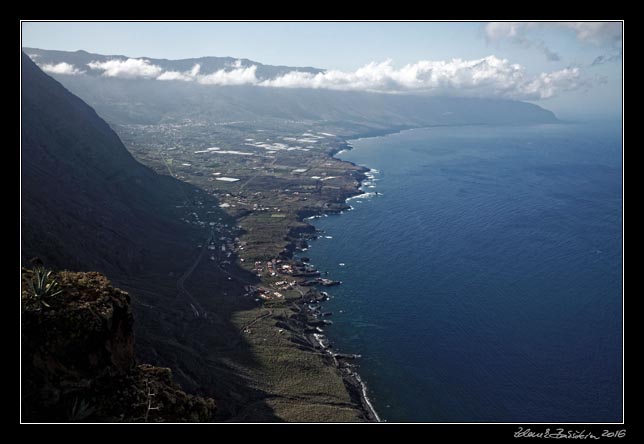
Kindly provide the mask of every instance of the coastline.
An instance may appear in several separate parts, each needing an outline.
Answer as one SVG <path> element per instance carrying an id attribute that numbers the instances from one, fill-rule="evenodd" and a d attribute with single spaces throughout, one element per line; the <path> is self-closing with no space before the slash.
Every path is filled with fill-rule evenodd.
<path id="1" fill-rule="evenodd" d="M 366 384 L 359 375 L 356 365 L 350 362 L 362 356 L 358 354 L 337 353 L 333 351 L 333 346 L 329 341 L 320 326 L 326 323 L 320 323 L 314 315 L 310 304 L 313 300 L 317 304 L 328 299 L 327 293 L 311 289 L 300 301 L 296 302 L 300 309 L 300 313 L 305 314 L 300 325 L 300 344 L 323 354 L 327 364 L 339 370 L 347 392 L 363 413 L 367 422 L 383 422 L 368 396 L 368 389 Z M 289 323 L 289 327 L 294 327 L 293 323 Z"/>
<path id="2" fill-rule="evenodd" d="M 308 253 L 311 257 L 311 261 L 316 264 L 322 269 L 328 270 L 338 278 L 348 281 L 347 288 L 341 288 L 335 299 L 328 303 L 326 308 L 334 311 L 343 310 L 345 314 L 342 320 L 338 319 L 336 323 L 335 329 L 330 329 L 329 333 L 330 339 L 336 341 L 340 351 L 357 352 L 364 352 L 367 360 L 359 371 L 367 380 L 374 391 L 371 397 L 375 397 L 376 406 L 382 410 L 382 414 L 391 421 L 396 421 L 405 420 L 405 418 L 413 418 L 413 420 L 421 420 L 434 414 L 442 420 L 450 420 L 452 416 L 457 420 L 468 420 L 467 415 L 462 413 L 458 406 L 451 411 L 449 403 L 452 398 L 449 388 L 445 388 L 436 382 L 431 376 L 423 380 L 426 374 L 425 371 L 427 364 L 431 364 L 431 358 L 435 357 L 434 350 L 428 349 L 428 354 L 419 358 L 417 362 L 413 365 L 405 358 L 411 354 L 409 349 L 404 348 L 406 344 L 405 340 L 409 337 L 419 337 L 417 333 L 421 332 L 430 331 L 433 333 L 440 329 L 432 330 L 425 330 L 428 328 L 419 323 L 414 323 L 413 320 L 419 319 L 408 313 L 414 313 L 411 309 L 418 306 L 418 311 L 424 319 L 426 312 L 432 312 L 427 308 L 432 308 L 436 302 L 434 301 L 440 301 L 441 307 L 448 307 L 456 312 L 459 304 L 449 305 L 452 304 L 451 294 L 468 294 L 468 292 L 462 290 L 468 288 L 468 282 L 470 275 L 466 274 L 469 263 L 465 263 L 461 268 L 453 267 L 456 271 L 453 275 L 449 275 L 449 271 L 453 264 L 450 259 L 450 254 L 453 258 L 452 252 L 460 250 L 451 247 L 469 247 L 465 244 L 456 242 L 452 243 L 438 244 L 441 245 L 446 245 L 450 247 L 446 249 L 435 249 L 447 252 L 443 257 L 439 256 L 438 261 L 434 258 L 430 259 L 431 268 L 441 272 L 431 276 L 449 276 L 452 281 L 449 285 L 442 286 L 442 283 L 431 288 L 439 289 L 434 294 L 442 295 L 430 302 L 426 300 L 417 304 L 417 298 L 409 298 L 404 306 L 402 303 L 398 308 L 399 312 L 393 315 L 382 309 L 391 304 L 391 299 L 392 289 L 399 290 L 401 294 L 414 294 L 414 292 L 402 290 L 403 287 L 407 290 L 420 289 L 420 285 L 405 287 L 393 282 L 395 280 L 382 271 L 387 269 L 388 261 L 378 261 L 383 265 L 380 267 L 365 267 L 366 263 L 370 265 L 378 259 L 382 259 L 387 252 L 391 250 L 392 245 L 400 246 L 404 251 L 414 246 L 414 242 L 419 242 L 420 245 L 433 245 L 425 242 L 425 241 L 431 238 L 431 234 L 425 237 L 418 237 L 413 234 L 420 226 L 415 224 L 405 225 L 396 225 L 392 223 L 396 218 L 402 221 L 405 216 L 405 208 L 409 208 L 409 204 L 419 202 L 418 206 L 425 205 L 434 214 L 441 214 L 441 218 L 435 219 L 437 227 L 444 221 L 449 219 L 444 218 L 442 214 L 435 211 L 441 210 L 443 206 L 435 202 L 431 202 L 431 193 L 424 193 L 424 190 L 431 189 L 435 191 L 442 191 L 448 189 L 455 194 L 446 194 L 449 196 L 460 196 L 460 186 L 454 186 L 450 185 L 453 176 L 447 175 L 442 179 L 425 180 L 424 177 L 435 177 L 438 175 L 430 174 L 431 170 L 426 170 L 420 168 L 414 162 L 416 158 L 415 153 L 422 149 L 422 145 L 430 147 L 433 140 L 431 133 L 437 134 L 439 131 L 430 130 L 405 133 L 405 136 L 397 136 L 387 139 L 373 139 L 373 140 L 355 144 L 356 149 L 349 153 L 339 154 L 337 157 L 350 159 L 360 165 L 365 165 L 382 169 L 385 174 L 389 173 L 388 181 L 379 184 L 379 191 L 390 194 L 389 199 L 381 201 L 365 202 L 364 206 L 369 205 L 369 208 L 360 209 L 356 204 L 356 213 L 350 213 L 346 220 L 337 218 L 313 222 L 320 229 L 326 231 L 326 234 L 333 236 L 333 240 L 327 242 L 320 237 L 320 243 L 315 244 Z M 488 188 L 484 188 L 487 179 L 493 175 L 486 167 L 493 164 L 509 170 L 513 171 L 513 175 L 508 175 L 509 179 L 506 184 L 517 177 L 521 177 L 514 174 L 524 171 L 520 164 L 514 163 L 516 150 L 515 146 L 519 146 L 517 140 L 522 141 L 526 141 L 526 147 L 523 159 L 527 159 L 534 160 L 536 165 L 552 165 L 551 162 L 558 162 L 548 157 L 550 153 L 558 152 L 565 142 L 569 140 L 582 141 L 589 140 L 591 136 L 583 131 L 581 126 L 579 131 L 561 126 L 563 131 L 554 133 L 541 133 L 541 128 L 537 127 L 531 130 L 527 130 L 510 128 L 506 131 L 499 130 L 497 135 L 479 148 L 476 148 L 481 151 L 475 151 L 477 157 L 470 157 L 473 147 L 479 140 L 475 137 L 469 138 L 469 144 L 462 148 L 461 152 L 455 152 L 458 156 L 463 155 L 464 160 L 457 156 L 455 161 L 450 158 L 450 163 L 445 162 L 447 166 L 452 166 L 457 172 L 459 167 L 466 168 L 462 165 L 470 166 L 471 158 L 482 159 L 480 168 L 472 169 L 474 173 L 468 177 L 464 175 L 459 177 L 465 177 L 469 180 L 466 191 L 475 190 L 479 187 L 483 189 L 476 190 L 481 194 L 473 193 L 471 194 L 476 197 L 485 196 L 488 190 L 497 190 L 496 184 Z M 608 153 L 618 153 L 617 149 L 600 148 L 601 144 L 605 140 L 597 138 L 602 142 L 597 142 L 597 152 L 606 154 L 606 165 L 610 165 L 610 170 L 606 167 L 606 171 L 611 171 L 611 173 L 603 172 L 595 176 L 598 183 L 611 184 L 615 185 L 614 179 L 618 177 L 619 165 L 616 158 L 608 157 Z M 458 373 L 453 369 L 458 369 L 459 357 L 451 357 L 445 361 L 450 365 L 440 369 L 446 380 L 456 380 L 460 378 L 466 381 L 469 376 L 467 373 L 469 366 L 460 368 L 464 369 L 462 373 Z M 419 392 L 415 391 L 414 387 L 409 388 L 405 381 L 412 380 L 417 374 L 419 382 L 420 381 L 418 385 L 424 387 L 423 393 L 431 393 L 431 397 L 437 402 L 423 405 L 420 397 L 416 397 Z M 492 205 L 486 209 L 487 214 L 481 213 L 485 218 L 490 217 L 484 220 L 495 220 L 499 213 L 503 215 L 504 202 L 503 199 L 507 194 L 502 194 L 503 197 L 499 200 L 491 200 Z M 410 270 L 409 276 L 419 275 L 418 271 L 423 267 L 424 261 L 418 260 L 420 256 L 413 256 L 409 255 L 410 260 L 400 263 L 405 267 L 404 270 Z M 609 199 L 613 199 L 609 205 L 608 196 L 606 202 L 603 199 L 596 201 L 601 203 L 600 209 L 609 208 L 615 212 L 615 220 L 619 221 L 618 217 L 619 203 L 618 204 L 619 193 L 618 189 L 614 189 L 613 193 Z M 501 409 L 494 410 L 496 406 L 492 405 L 482 405 L 477 410 L 476 415 L 469 415 L 472 417 L 487 418 L 488 416 L 492 417 L 491 411 L 499 418 L 502 418 L 504 413 Z M 462 335 L 455 338 L 450 336 L 448 340 L 463 346 L 464 347 L 471 347 L 472 352 L 477 354 L 476 344 L 469 341 L 468 335 Z M 401 236 L 393 238 L 391 243 L 381 241 L 390 234 L 385 229 L 381 232 L 375 228 L 384 227 L 389 228 L 394 226 L 401 226 L 399 233 L 403 233 Z M 571 257 L 578 257 L 577 254 L 581 256 L 590 254 L 605 255 L 607 250 L 593 250 L 592 252 L 576 251 L 577 245 L 569 247 L 564 245 L 565 249 L 570 248 Z M 556 170 L 564 180 L 574 180 L 571 178 L 579 178 L 582 172 L 586 172 L 586 170 L 571 170 L 562 171 L 564 170 Z M 468 381 L 470 388 L 460 401 L 462 406 L 469 406 L 468 402 L 471 398 L 468 397 L 468 393 L 477 393 L 479 389 L 476 385 L 476 380 Z M 603 269 L 610 273 L 617 272 L 612 276 L 618 276 L 614 283 L 619 283 L 619 270 L 610 263 L 612 258 L 602 265 Z M 503 383 L 491 377 L 490 384 L 480 388 L 482 393 L 490 393 L 490 399 L 498 399 L 493 397 L 497 394 L 486 387 L 493 386 L 492 382 L 501 384 Z M 398 336 L 389 343 L 389 336 L 396 334 L 391 332 L 401 331 L 400 327 L 406 327 L 409 324 L 414 326 L 409 330 L 410 334 L 402 334 Z M 575 146 L 572 159 L 585 159 L 580 154 L 583 150 L 584 144 L 575 142 Z M 489 299 L 501 308 L 505 308 L 508 298 L 511 297 L 511 292 L 507 292 L 509 296 L 503 295 L 497 300 Z M 439 134 L 439 141 L 443 140 L 447 137 L 458 137 L 462 129 L 455 129 L 445 133 L 445 135 Z M 413 186 L 405 187 L 404 184 L 410 183 L 409 176 L 423 178 Z M 456 208 L 460 211 L 471 211 L 467 214 L 477 215 L 476 211 L 472 211 L 467 207 L 460 203 Z M 503 259 L 504 254 L 498 254 L 509 250 L 505 249 L 501 249 L 489 250 L 497 257 Z M 558 238 L 552 242 L 551 246 L 557 253 L 562 245 Z M 442 234 L 444 239 L 449 237 L 443 235 L 450 232 L 449 224 L 445 224 L 441 231 L 437 230 L 437 232 Z M 473 218 L 468 221 L 468 227 L 472 228 L 475 233 L 477 232 L 476 224 L 477 218 Z M 611 369 L 598 364 L 598 368 L 605 374 L 611 374 Z M 433 311 L 431 315 L 427 315 L 441 323 L 441 314 L 436 315 L 436 311 Z M 542 146 L 548 146 L 546 143 L 540 144 L 539 141 L 549 142 L 554 140 L 551 147 L 547 150 L 542 151 Z M 426 163 L 431 163 L 431 159 L 443 159 L 439 156 L 443 154 L 439 152 L 433 157 L 428 156 Z M 476 136 L 478 131 L 477 127 L 462 136 Z M 541 176 L 536 176 L 533 182 L 527 181 L 526 188 L 531 186 L 540 179 Z M 552 270 L 553 273 L 548 275 L 556 279 L 563 275 L 558 274 L 558 270 Z M 606 279 L 597 279 L 600 285 L 598 288 L 604 289 L 603 282 L 610 284 Z M 528 209 L 528 205 L 518 204 L 516 208 L 522 211 Z M 526 287 L 526 294 L 530 294 L 529 291 L 535 291 L 535 294 L 540 293 L 541 287 L 534 290 Z M 540 412 L 532 409 L 530 412 L 535 418 L 539 419 Z M 438 165 L 431 165 L 434 173 L 443 165 L 437 161 Z M 473 278 L 472 281 L 478 283 L 486 281 L 484 276 L 480 278 Z M 585 413 L 589 415 L 587 418 L 595 417 L 596 413 L 589 409 Z M 459 313 L 463 320 L 468 321 L 469 314 L 466 311 L 465 314 Z M 516 346 L 521 347 L 520 343 L 513 343 L 509 342 L 507 347 L 511 348 Z M 614 252 L 614 258 L 619 258 L 621 253 L 617 248 Z M 341 268 L 337 266 L 339 262 L 346 262 L 347 268 Z M 504 235 L 503 231 L 499 231 L 494 235 L 502 239 Z M 411 268 L 407 266 L 413 261 L 414 264 L 419 264 L 418 268 Z M 615 225 L 608 227 L 611 231 L 605 232 L 615 235 L 614 229 Z M 481 134 L 489 134 L 490 130 L 482 127 Z M 498 337 L 492 333 L 490 343 L 496 341 Z M 472 180 L 472 177 L 478 177 L 479 173 L 483 179 L 479 181 Z M 404 243 L 398 242 L 403 238 L 410 239 L 409 243 Z M 589 260 L 593 266 L 601 262 L 598 260 Z M 463 199 L 464 203 L 469 204 L 475 199 Z M 487 325 L 483 325 L 480 331 L 489 331 Z M 565 300 L 565 289 L 558 298 Z M 397 374 L 410 375 L 407 377 L 397 378 Z M 515 239 L 522 239 L 522 234 L 520 231 Z M 374 239 L 373 243 L 364 241 L 370 237 Z M 396 159 L 398 148 L 400 151 L 400 160 Z M 373 232 L 381 234 L 383 236 L 370 236 Z M 525 297 L 526 303 L 529 303 L 528 299 L 534 300 L 533 297 Z M 572 138 L 574 134 L 580 134 L 579 139 Z M 562 324 L 562 334 L 565 334 L 565 324 Z M 559 202 L 556 200 L 548 201 L 548 205 L 554 203 Z M 570 298 L 571 306 L 574 306 L 574 298 Z M 558 352 L 555 342 L 553 354 Z M 487 231 L 481 239 L 487 240 Z M 383 276 L 380 280 L 373 278 L 373 276 Z M 453 293 L 448 292 L 452 289 L 461 290 Z M 410 196 L 410 200 L 405 200 L 403 195 Z M 462 281 L 460 276 L 466 276 L 468 279 Z M 523 188 L 517 188 L 517 192 L 526 190 Z M 482 355 L 485 359 L 489 359 L 490 355 Z M 519 268 L 524 276 L 526 270 Z M 562 377 L 561 385 L 565 384 L 565 379 Z M 524 266 L 530 266 L 529 261 L 526 261 Z M 383 217 L 386 215 L 393 215 L 393 218 Z M 378 361 L 372 361 L 373 357 L 378 357 Z M 553 182 L 553 189 L 559 184 Z M 390 410 L 386 407 L 389 403 L 392 407 Z M 384 247 L 382 249 L 378 248 L 378 243 Z M 534 377 L 539 378 L 541 374 L 535 374 Z M 555 225 L 558 221 L 553 221 L 551 226 Z M 505 160 L 502 162 L 498 161 L 501 157 Z M 512 191 L 507 191 L 508 195 L 512 195 Z M 434 326 L 429 328 L 435 328 L 437 323 L 433 322 Z M 615 379 L 615 383 L 619 384 L 619 379 Z M 618 141 L 613 147 L 618 148 Z M 571 216 L 571 220 L 576 221 L 574 216 Z M 482 261 L 485 261 L 486 256 L 482 256 Z M 601 290 L 596 294 L 601 297 Z M 471 327 L 473 331 L 477 331 L 477 328 Z M 613 400 L 619 401 L 617 395 Z M 458 146 L 458 139 L 456 139 L 455 145 Z M 369 285 L 371 280 L 374 281 L 373 285 Z M 505 143 L 497 143 L 500 139 Z M 439 401 L 438 394 L 443 398 Z M 365 254 L 365 251 L 375 253 Z M 476 288 L 486 288 L 480 285 Z M 416 334 L 412 336 L 410 332 L 415 332 Z M 553 363 L 553 368 L 557 368 L 555 363 Z M 580 390 L 579 396 L 584 396 Z M 408 171 L 409 172 L 418 174 L 411 174 L 407 175 Z M 530 360 L 526 360 L 525 363 L 529 364 Z M 421 195 L 423 199 L 416 199 Z M 403 268 L 399 268 L 395 271 L 403 270 Z M 460 325 L 467 325 L 464 321 Z M 424 138 L 425 133 L 429 138 Z M 419 145 L 411 145 L 416 142 Z M 391 160 L 393 155 L 395 162 Z M 592 351 L 592 343 L 589 346 Z M 391 359 L 394 355 L 397 359 Z M 544 405 L 548 402 L 544 399 Z M 574 285 L 573 289 L 579 288 Z M 360 324 L 356 323 L 359 318 Z M 391 283 L 391 286 L 382 284 L 387 284 Z M 506 346 L 504 343 L 500 348 Z M 568 157 L 561 158 L 568 160 Z M 367 223 L 372 220 L 374 223 Z M 444 313 L 441 310 L 437 313 Z M 608 405 L 602 402 L 601 405 Z M 586 260 L 586 255 L 582 260 Z M 562 283 L 566 280 L 562 278 Z M 481 307 L 485 307 L 484 302 Z M 436 367 L 436 372 L 440 367 Z M 538 394 L 534 394 L 536 399 Z M 506 190 L 511 188 L 504 187 Z M 513 265 L 508 262 L 505 264 Z M 614 289 L 618 288 L 615 284 Z M 385 291 L 380 292 L 381 288 Z M 438 336 L 431 335 L 433 338 Z M 556 129 L 557 125 L 552 127 Z M 589 146 L 595 146 L 590 143 Z M 575 202 L 573 197 L 571 201 Z M 541 202 L 536 200 L 532 202 Z M 420 254 L 426 254 L 424 251 Z M 615 311 L 618 313 L 618 307 Z M 618 350 L 613 353 L 619 353 Z M 475 300 L 476 296 L 471 299 Z M 445 144 L 449 147 L 453 146 Z M 584 227 L 583 223 L 580 227 Z M 392 272 L 391 276 L 395 276 Z M 589 381 L 589 385 L 593 382 Z M 598 158 L 605 159 L 598 156 Z M 512 267 L 505 267 L 508 269 Z M 387 344 L 385 347 L 383 343 Z M 551 230 L 548 226 L 547 229 Z"/>
<path id="3" fill-rule="evenodd" d="M 369 422 L 384 422 L 378 414 L 369 397 L 369 391 L 367 385 L 361 377 L 355 364 L 347 361 L 361 358 L 360 354 L 352 354 L 336 353 L 332 351 L 332 345 L 324 334 L 318 333 L 307 334 L 303 331 L 304 336 L 309 344 L 317 349 L 321 349 L 329 358 L 328 363 L 340 371 L 345 385 L 352 399 L 354 399 L 361 409 Z M 358 198 L 371 194 L 363 189 L 363 182 L 373 180 L 373 170 L 363 165 L 357 165 L 352 162 L 335 157 L 340 153 L 354 149 L 350 142 L 367 138 L 382 137 L 392 134 L 396 134 L 409 130 L 416 129 L 416 127 L 406 127 L 387 130 L 371 132 L 354 136 L 350 139 L 342 139 L 340 146 L 333 149 L 328 152 L 329 157 L 362 168 L 361 175 L 356 186 L 351 193 L 343 196 L 343 208 L 324 211 L 310 215 L 299 215 L 298 220 L 310 227 L 307 233 L 300 233 L 306 240 L 298 246 L 292 243 L 292 248 L 289 248 L 289 256 L 293 257 L 296 251 L 305 252 L 308 248 L 308 241 L 317 239 L 319 231 L 311 221 L 317 218 L 332 214 L 339 215 L 354 208 L 347 204 L 350 199 Z M 301 309 L 307 310 L 314 314 L 307 303 L 314 300 L 305 301 L 302 293 L 302 300 L 299 305 Z M 321 292 L 324 298 L 314 301 L 318 303 L 329 299 L 326 292 Z"/>

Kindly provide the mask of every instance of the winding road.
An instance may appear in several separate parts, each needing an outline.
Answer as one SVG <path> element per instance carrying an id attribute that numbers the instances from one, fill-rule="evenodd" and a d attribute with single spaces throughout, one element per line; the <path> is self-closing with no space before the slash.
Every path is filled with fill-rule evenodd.
<path id="1" fill-rule="evenodd" d="M 203 246 L 199 254 L 195 260 L 177 281 L 176 286 L 178 292 L 178 296 L 185 298 L 188 302 L 193 312 L 194 318 L 207 318 L 207 313 L 196 299 L 185 287 L 185 281 L 194 271 L 202 259 L 209 245 L 213 238 L 213 233 L 211 233 L 208 238 L 203 244 Z"/>

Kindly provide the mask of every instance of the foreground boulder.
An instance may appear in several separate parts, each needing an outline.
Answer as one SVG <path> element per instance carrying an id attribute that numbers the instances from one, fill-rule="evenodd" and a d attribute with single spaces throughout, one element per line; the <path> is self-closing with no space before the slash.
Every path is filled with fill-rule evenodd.
<path id="1" fill-rule="evenodd" d="M 136 364 L 134 352 L 133 318 L 128 294 L 112 287 L 106 277 L 99 273 L 49 272 L 39 268 L 32 270 L 22 269 L 22 420 L 26 422 L 76 422 L 80 421 L 103 422 L 202 422 L 211 420 L 215 407 L 215 401 L 187 394 L 173 382 L 170 369 Z"/>

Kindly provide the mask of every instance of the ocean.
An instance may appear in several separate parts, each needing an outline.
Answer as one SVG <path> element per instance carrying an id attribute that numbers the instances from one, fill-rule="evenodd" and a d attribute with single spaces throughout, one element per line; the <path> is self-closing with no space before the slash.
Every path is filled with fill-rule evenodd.
<path id="1" fill-rule="evenodd" d="M 332 311 L 334 324 L 325 331 L 337 351 L 363 355 L 357 362 L 375 408 L 382 418 L 391 422 L 613 422 L 622 421 L 622 165 L 621 126 L 611 125 L 558 124 L 527 127 L 443 127 L 412 130 L 386 136 L 352 141 L 353 148 L 336 156 L 373 169 L 373 178 L 364 184 L 365 195 L 348 200 L 353 210 L 311 221 L 324 232 L 302 255 L 343 285 L 327 289 L 333 298 L 324 305 L 325 311 Z"/>

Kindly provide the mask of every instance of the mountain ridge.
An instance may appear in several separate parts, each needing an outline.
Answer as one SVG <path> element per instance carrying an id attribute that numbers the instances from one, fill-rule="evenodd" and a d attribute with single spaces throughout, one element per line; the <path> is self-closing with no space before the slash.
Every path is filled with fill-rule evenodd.
<path id="1" fill-rule="evenodd" d="M 257 75 L 261 78 L 269 78 L 277 76 L 293 71 L 307 72 L 315 74 L 326 70 L 312 67 L 294 67 L 283 65 L 270 65 L 244 58 L 209 56 L 194 57 L 182 59 L 169 59 L 149 57 L 131 57 L 124 55 L 105 55 L 82 50 L 72 51 L 46 50 L 38 48 L 23 47 L 23 51 L 31 57 L 35 56 L 39 64 L 54 64 L 64 62 L 86 70 L 87 74 L 94 76 L 100 76 L 100 71 L 95 71 L 88 69 L 87 64 L 91 62 L 103 62 L 111 60 L 143 59 L 166 70 L 182 72 L 191 70 L 195 64 L 200 64 L 202 71 L 211 72 L 231 67 L 235 62 L 239 61 L 245 67 L 253 65 L 257 66 Z"/>
<path id="2" fill-rule="evenodd" d="M 202 85 L 196 82 L 110 77 L 86 68 L 86 74 L 78 75 L 50 74 L 97 110 L 100 115 L 115 125 L 140 124 L 154 124 L 179 121 L 186 118 L 212 123 L 234 120 L 260 122 L 273 120 L 279 122 L 290 120 L 320 125 L 342 136 L 350 137 L 374 130 L 392 128 L 443 125 L 487 124 L 512 125 L 554 123 L 559 121 L 552 112 L 532 103 L 498 98 L 478 98 L 405 94 L 390 94 L 362 91 L 343 91 L 328 89 L 263 87 L 255 85 Z M 38 64 L 75 63 L 76 52 L 26 49 L 35 55 Z M 253 61 L 260 79 L 270 78 L 295 70 L 315 73 L 325 71 L 317 68 L 300 68 L 265 65 Z M 176 61 L 166 61 L 164 67 L 173 71 L 184 72 L 193 68 L 196 58 Z M 230 61 L 215 57 L 217 66 L 201 66 L 202 73 L 231 68 Z M 101 55 L 84 53 L 83 60 L 84 64 Z M 145 58 L 155 63 L 160 59 Z M 101 56 L 104 62 L 111 56 Z"/>

